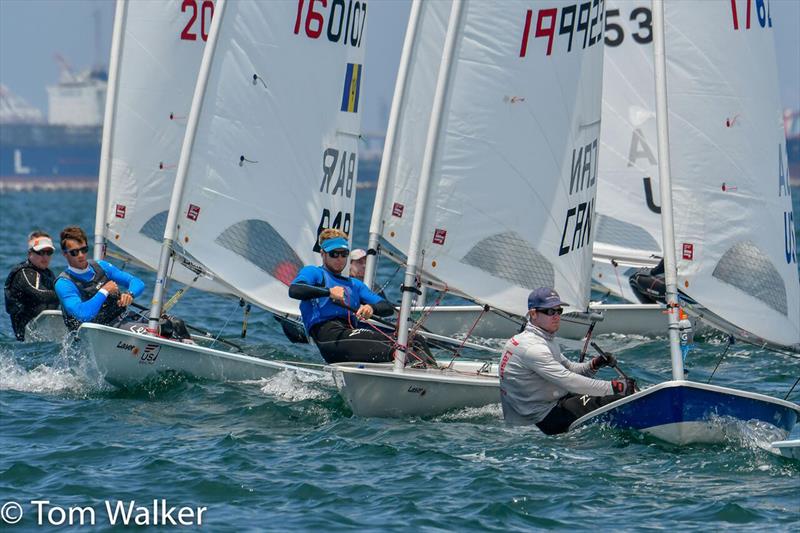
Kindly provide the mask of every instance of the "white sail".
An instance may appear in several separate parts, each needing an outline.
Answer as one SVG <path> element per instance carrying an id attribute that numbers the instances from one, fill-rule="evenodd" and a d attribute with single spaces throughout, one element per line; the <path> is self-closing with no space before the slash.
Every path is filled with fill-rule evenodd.
<path id="1" fill-rule="evenodd" d="M 409 48 L 406 87 L 396 88 L 391 123 L 395 127 L 393 135 L 388 134 L 384 155 L 385 166 L 381 168 L 379 188 L 385 190 L 386 198 L 382 205 L 375 206 L 371 231 L 382 231 L 384 240 L 407 255 L 422 163 L 426 145 L 426 136 L 433 105 L 433 96 L 438 76 L 452 0 L 418 3 L 419 19 L 414 29 L 414 35 L 407 36 L 405 46 Z M 375 217 L 380 217 L 376 225 Z M 387 145 L 392 140 L 392 146 Z"/>
<path id="2" fill-rule="evenodd" d="M 525 4 L 454 0 L 449 16 L 433 93 L 412 96 L 431 100 L 417 194 L 412 197 L 415 210 L 409 236 L 400 235 L 387 223 L 383 235 L 409 257 L 403 284 L 411 286 L 422 269 L 476 300 L 516 314 L 525 314 L 528 291 L 541 285 L 554 286 L 573 306 L 587 305 L 592 241 L 591 222 L 594 213 L 601 106 L 603 3 L 579 5 L 561 1 L 537 2 L 532 8 Z M 478 406 L 498 401 L 498 377 L 491 365 L 472 362 L 472 367 L 425 369 L 403 367 L 410 332 L 404 327 L 399 329 L 394 364 L 334 364 L 334 381 L 357 416 L 429 415 L 464 406 Z M 407 215 L 394 189 L 386 198 L 398 219 Z M 411 292 L 403 292 L 399 323 L 405 325 L 410 314 Z M 391 154 L 392 158 L 419 158 L 420 154 L 401 151 Z M 410 401 L 397 401 L 411 389 L 423 392 Z"/>
<path id="3" fill-rule="evenodd" d="M 751 334 L 771 343 L 787 346 L 800 344 L 800 283 L 798 279 L 792 205 L 788 177 L 785 142 L 777 86 L 777 69 L 773 36 L 771 2 L 720 1 L 666 3 L 666 77 L 669 112 L 669 139 L 672 167 L 672 193 L 679 290 L 740 330 L 743 335 Z"/>
<path id="4" fill-rule="evenodd" d="M 269 310 L 298 315 L 297 301 L 289 298 L 287 287 L 301 266 L 320 261 L 314 250 L 319 227 L 337 227 L 350 232 L 357 178 L 357 144 L 360 131 L 360 92 L 363 76 L 367 3 L 354 1 L 328 3 L 236 1 L 226 3 L 216 16 L 223 16 L 213 54 L 193 142 L 189 143 L 189 163 L 178 222 L 178 244 L 246 298 Z"/>
<path id="5" fill-rule="evenodd" d="M 521 4 L 467 2 L 461 19 L 443 113 L 445 117 L 437 139 L 421 245 L 424 271 L 480 302 L 520 315 L 525 313 L 528 292 L 539 286 L 554 286 L 564 300 L 579 308 L 588 303 L 592 232 L 600 127 L 602 68 L 602 4 L 584 9 L 571 2 L 551 1 L 531 5 Z M 404 184 L 396 170 L 394 186 L 386 202 L 384 238 L 407 254 L 408 229 L 416 194 L 415 185 Z M 409 145 L 393 155 L 399 161 L 419 159 L 420 154 Z M 437 59 L 418 59 L 413 68 L 430 69 Z M 415 99 L 431 100 L 431 94 L 411 94 L 406 105 L 411 107 Z M 570 30 L 560 34 L 556 26 L 563 22 Z"/>
<path id="6" fill-rule="evenodd" d="M 594 248 L 596 257 L 636 260 L 646 260 L 662 254 L 661 239 L 660 201 L 657 159 L 657 136 L 655 114 L 655 96 L 652 41 L 652 18 L 649 0 L 607 0 L 606 5 L 603 88 L 603 102 L 596 225 Z"/>
<path id="7" fill-rule="evenodd" d="M 122 18 L 119 55 L 115 79 L 109 81 L 116 90 L 115 102 L 106 122 L 106 147 L 110 161 L 102 166 L 108 174 L 106 201 L 98 195 L 98 217 L 104 216 L 103 233 L 106 239 L 149 267 L 156 269 L 172 189 L 195 84 L 214 9 L 214 3 L 176 0 L 150 0 L 146 2 L 125 1 L 118 4 Z M 169 276 L 187 284 L 197 275 L 176 263 Z M 196 286 L 208 290 L 230 292 L 217 284 L 201 278 Z"/>

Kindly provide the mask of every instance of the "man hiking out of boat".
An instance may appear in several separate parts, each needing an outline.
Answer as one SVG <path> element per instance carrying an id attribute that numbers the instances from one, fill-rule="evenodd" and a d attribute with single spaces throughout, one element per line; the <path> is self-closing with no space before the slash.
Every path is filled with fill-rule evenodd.
<path id="1" fill-rule="evenodd" d="M 530 293 L 528 300 L 528 322 L 524 330 L 510 339 L 505 346 L 499 369 L 502 407 L 504 418 L 509 423 L 521 425 L 535 424 L 545 433 L 550 435 L 567 432 L 570 424 L 585 414 L 634 392 L 636 383 L 631 379 L 606 381 L 594 379 L 595 373 L 604 366 L 616 366 L 616 360 L 613 355 L 595 357 L 591 361 L 583 363 L 572 362 L 561 354 L 555 335 L 560 326 L 560 317 L 565 304 L 553 288 L 538 288 Z"/>
<path id="2" fill-rule="evenodd" d="M 337 229 L 323 229 L 318 239 L 323 266 L 304 266 L 289 287 L 289 297 L 301 300 L 300 307 L 303 322 L 307 332 L 315 341 L 322 356 L 329 364 L 343 362 L 392 362 L 395 343 L 391 335 L 361 322 L 373 316 L 385 317 L 394 314 L 394 308 L 372 291 L 360 280 L 342 275 L 350 252 L 347 234 Z"/>
<path id="3" fill-rule="evenodd" d="M 88 258 L 89 247 L 86 233 L 79 226 L 68 226 L 60 233 L 60 241 L 62 252 L 68 263 L 68 268 L 60 274 L 55 283 L 55 289 L 61 303 L 63 317 L 68 329 L 74 331 L 84 322 L 92 322 L 107 325 L 118 326 L 127 318 L 127 307 L 144 291 L 145 285 L 142 280 L 117 268 L 106 261 L 93 261 Z"/>
<path id="4" fill-rule="evenodd" d="M 13 331 L 18 341 L 25 341 L 25 328 L 28 323 L 43 311 L 59 309 L 59 300 L 54 290 L 55 276 L 49 267 L 55 249 L 50 235 L 41 231 L 34 231 L 28 237 L 28 256 L 26 260 L 14 266 L 9 273 L 4 285 L 5 307 L 10 317 Z"/>
<path id="5" fill-rule="evenodd" d="M 146 331 L 145 317 L 128 311 L 134 299 L 143 293 L 145 286 L 143 281 L 129 273 L 123 271 L 106 261 L 94 261 L 88 259 L 88 241 L 85 232 L 79 226 L 68 226 L 60 234 L 62 252 L 68 262 L 68 268 L 60 274 L 55 283 L 55 290 L 59 298 L 65 323 L 70 331 L 77 330 L 81 323 L 90 322 L 108 325 L 142 333 Z M 171 316 L 163 315 L 160 321 L 161 336 L 193 344 L 191 337 L 183 320 Z"/>

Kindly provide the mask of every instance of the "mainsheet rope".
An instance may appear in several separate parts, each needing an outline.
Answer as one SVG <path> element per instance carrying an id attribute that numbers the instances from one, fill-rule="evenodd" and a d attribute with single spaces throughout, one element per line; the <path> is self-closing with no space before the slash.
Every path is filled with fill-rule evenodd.
<path id="1" fill-rule="evenodd" d="M 394 354 L 397 348 L 399 348 L 422 363 L 423 359 L 417 355 L 414 351 L 409 349 L 408 346 L 401 346 L 397 341 L 397 325 L 396 327 L 394 335 L 390 335 L 368 321 L 359 321 L 360 323 L 365 325 L 383 336 L 392 343 L 393 358 L 394 358 Z M 350 297 L 345 290 L 345 303 L 347 311 L 347 318 L 348 324 L 351 328 L 356 329 L 350 316 L 354 314 L 350 310 L 352 307 Z"/>
<path id="2" fill-rule="evenodd" d="M 461 351 L 474 330 L 479 322 L 483 317 L 489 310 L 489 306 L 484 304 L 482 311 L 476 319 L 459 346 L 458 346 L 454 352 L 448 367 L 452 367 L 453 364 L 456 358 L 461 357 Z"/>

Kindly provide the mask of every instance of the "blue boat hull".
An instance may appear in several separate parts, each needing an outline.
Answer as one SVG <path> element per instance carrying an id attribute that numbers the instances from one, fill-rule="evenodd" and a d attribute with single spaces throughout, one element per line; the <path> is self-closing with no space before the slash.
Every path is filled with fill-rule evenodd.
<path id="1" fill-rule="evenodd" d="M 777 435 L 787 435 L 797 422 L 800 406 L 790 402 L 738 390 L 686 381 L 672 381 L 660 384 L 608 405 L 581 418 L 572 424 L 572 428 L 591 423 L 605 423 L 615 428 L 639 431 L 675 444 L 710 443 L 724 441 L 726 422 L 735 421 L 750 423 L 755 422 L 766 424 L 772 427 Z"/>

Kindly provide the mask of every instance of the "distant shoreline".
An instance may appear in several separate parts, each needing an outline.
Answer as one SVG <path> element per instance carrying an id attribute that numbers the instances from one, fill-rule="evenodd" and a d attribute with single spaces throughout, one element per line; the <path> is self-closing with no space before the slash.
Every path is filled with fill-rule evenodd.
<path id="1" fill-rule="evenodd" d="M 66 179 L 60 180 L 46 179 L 35 179 L 21 180 L 17 178 L 10 179 L 0 178 L 0 193 L 15 192 L 46 191 L 73 191 L 96 190 L 98 186 L 97 180 L 88 178 L 82 179 Z M 377 181 L 366 181 L 357 183 L 357 189 L 371 189 L 376 187 Z"/>
<path id="2" fill-rule="evenodd" d="M 75 179 L 73 178 L 57 180 L 51 179 L 31 179 L 21 180 L 18 178 L 4 178 L 0 177 L 0 194 L 10 192 L 51 191 L 72 191 L 93 190 L 97 189 L 98 183 L 96 179 L 86 178 Z M 377 181 L 371 180 L 357 183 L 357 189 L 374 189 L 377 185 Z M 790 178 L 790 186 L 796 188 L 800 188 L 800 176 Z"/>

